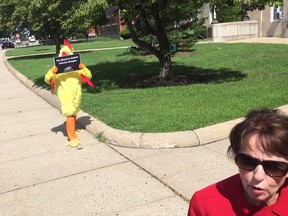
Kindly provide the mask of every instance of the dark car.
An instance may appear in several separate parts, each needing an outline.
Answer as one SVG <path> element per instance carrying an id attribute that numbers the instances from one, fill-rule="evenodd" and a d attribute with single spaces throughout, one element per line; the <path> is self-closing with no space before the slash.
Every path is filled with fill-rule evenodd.
<path id="1" fill-rule="evenodd" d="M 2 44 L 2 49 L 13 48 L 15 48 L 15 46 L 13 42 L 9 41 L 3 41 Z"/>

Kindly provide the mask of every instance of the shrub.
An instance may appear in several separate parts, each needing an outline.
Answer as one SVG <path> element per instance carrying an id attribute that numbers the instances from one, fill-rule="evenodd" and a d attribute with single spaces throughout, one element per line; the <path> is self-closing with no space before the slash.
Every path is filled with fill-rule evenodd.
<path id="1" fill-rule="evenodd" d="M 217 21 L 221 23 L 228 22 L 232 22 L 241 21 L 242 11 L 242 6 L 241 2 L 231 2 L 227 4 L 220 4 L 216 6 Z"/>
<path id="2" fill-rule="evenodd" d="M 198 28 L 194 30 L 194 35 L 195 33 L 196 38 L 200 39 L 207 38 L 207 31 L 206 27 L 201 27 L 203 28 Z"/>
<path id="3" fill-rule="evenodd" d="M 129 30 L 130 29 L 126 29 L 122 30 L 119 34 L 121 38 L 126 39 L 130 39 L 131 38 L 131 34 Z"/>
<path id="4" fill-rule="evenodd" d="M 130 46 L 130 50 L 129 48 L 131 54 L 137 56 L 142 56 L 149 55 L 150 53 L 149 51 L 143 48 L 136 46 L 132 46 L 131 48 Z"/>

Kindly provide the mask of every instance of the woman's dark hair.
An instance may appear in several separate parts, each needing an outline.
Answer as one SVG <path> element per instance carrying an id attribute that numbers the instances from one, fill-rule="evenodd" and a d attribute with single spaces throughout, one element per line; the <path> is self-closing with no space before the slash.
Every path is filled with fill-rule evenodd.
<path id="1" fill-rule="evenodd" d="M 283 113 L 277 109 L 261 109 L 259 110 L 253 110 L 248 113 L 243 121 L 236 125 L 231 131 L 229 137 L 230 141 L 230 145 L 228 148 L 227 153 L 234 158 L 237 153 L 245 151 L 251 149 L 249 145 L 249 141 L 252 135 L 257 134 L 264 150 L 275 154 L 279 154 L 284 156 L 288 158 L 288 116 Z"/>

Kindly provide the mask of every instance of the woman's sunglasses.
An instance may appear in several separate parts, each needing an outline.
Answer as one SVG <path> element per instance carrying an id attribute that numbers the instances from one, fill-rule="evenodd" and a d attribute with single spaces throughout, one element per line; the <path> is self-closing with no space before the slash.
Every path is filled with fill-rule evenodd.
<path id="1" fill-rule="evenodd" d="M 255 158 L 243 153 L 237 153 L 235 157 L 235 162 L 237 166 L 241 169 L 248 171 L 253 171 L 258 165 L 262 165 L 263 168 L 266 174 L 272 177 L 282 177 L 286 175 L 288 171 L 288 163 L 284 162 L 276 161 L 269 160 L 261 161 Z"/>

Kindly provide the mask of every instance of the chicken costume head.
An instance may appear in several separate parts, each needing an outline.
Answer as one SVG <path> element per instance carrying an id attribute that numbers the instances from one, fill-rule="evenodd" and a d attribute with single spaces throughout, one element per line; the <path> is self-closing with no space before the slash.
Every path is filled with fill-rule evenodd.
<path id="1" fill-rule="evenodd" d="M 60 50 L 59 57 L 70 55 L 73 55 L 74 50 L 71 44 L 65 39 L 64 40 L 64 45 L 62 49 Z"/>

